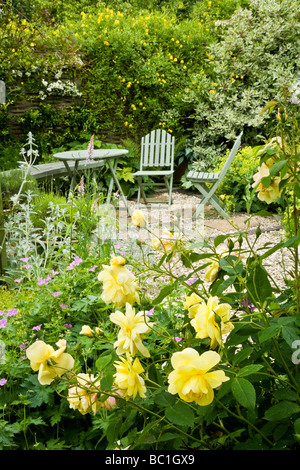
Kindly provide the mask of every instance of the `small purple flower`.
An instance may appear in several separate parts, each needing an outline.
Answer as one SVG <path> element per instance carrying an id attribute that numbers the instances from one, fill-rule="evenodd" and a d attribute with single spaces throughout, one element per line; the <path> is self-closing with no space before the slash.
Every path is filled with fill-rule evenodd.
<path id="1" fill-rule="evenodd" d="M 94 265 L 93 267 L 88 270 L 89 271 L 95 271 L 95 270 L 98 266 L 99 265 Z"/>
<path id="2" fill-rule="evenodd" d="M 22 266 L 23 268 L 28 269 L 32 268 L 32 265 L 28 264 L 26 264 Z"/>
<path id="3" fill-rule="evenodd" d="M 180 337 L 174 337 L 173 339 L 177 342 L 181 342 L 182 340 L 182 338 Z"/>
<path id="4" fill-rule="evenodd" d="M 64 324 L 63 326 L 67 328 L 72 328 L 72 325 L 70 324 Z"/>
<path id="5" fill-rule="evenodd" d="M 119 249 L 124 245 L 121 243 L 118 244 L 114 246 L 115 249 Z"/>
<path id="6" fill-rule="evenodd" d="M 32 328 L 32 330 L 36 330 L 37 331 L 41 329 L 42 325 L 41 323 L 40 325 L 38 325 Z"/>
<path id="7" fill-rule="evenodd" d="M 60 274 L 59 271 L 57 271 L 51 270 L 51 274 L 54 275 L 59 275 Z"/>
<path id="8" fill-rule="evenodd" d="M 63 293 L 60 292 L 56 292 L 49 294 L 53 296 L 53 297 L 57 297 Z"/>
<path id="9" fill-rule="evenodd" d="M 153 308 L 146 312 L 146 315 L 153 315 L 154 311 L 154 306 Z"/>
<path id="10" fill-rule="evenodd" d="M 23 343 L 19 345 L 19 348 L 25 350 L 26 350 L 26 343 Z"/>
<path id="11" fill-rule="evenodd" d="M 60 304 L 60 306 L 62 309 L 67 308 L 69 308 L 69 306 L 65 304 Z"/>
<path id="12" fill-rule="evenodd" d="M 187 282 L 187 283 L 189 286 L 193 284 L 198 280 L 196 279 L 189 279 Z"/>
<path id="13" fill-rule="evenodd" d="M 22 278 L 18 279 L 15 279 L 14 282 L 19 283 L 24 279 Z"/>
<path id="14" fill-rule="evenodd" d="M 7 316 L 13 316 L 15 315 L 20 311 L 18 310 L 14 308 L 15 309 L 11 309 L 9 311 L 8 309 Z"/>
<path id="15" fill-rule="evenodd" d="M 3 378 L 1 379 L 0 380 L 0 386 L 4 386 L 7 382 L 7 379 Z"/>
<path id="16" fill-rule="evenodd" d="M 1 319 L 0 322 L 0 328 L 6 328 L 7 323 L 7 319 L 5 318 L 3 319 Z"/>
<path id="17" fill-rule="evenodd" d="M 29 259 L 31 259 L 30 255 L 29 257 L 21 258 L 20 257 L 20 261 L 22 261 L 26 263 L 27 263 Z"/>
<path id="18" fill-rule="evenodd" d="M 48 280 L 41 278 L 38 280 L 38 285 L 42 286 L 40 285 L 46 285 L 48 284 Z"/>

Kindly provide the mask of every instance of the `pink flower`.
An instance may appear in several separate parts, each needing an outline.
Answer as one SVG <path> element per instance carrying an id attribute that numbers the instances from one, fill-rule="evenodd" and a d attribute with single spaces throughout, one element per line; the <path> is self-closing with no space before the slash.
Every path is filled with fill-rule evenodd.
<path id="1" fill-rule="evenodd" d="M 72 328 L 72 325 L 70 324 L 64 324 L 63 326 L 68 328 Z"/>
<path id="2" fill-rule="evenodd" d="M 53 297 L 57 297 L 63 293 L 60 292 L 56 292 L 49 294 L 53 296 Z"/>
<path id="3" fill-rule="evenodd" d="M 191 285 L 197 281 L 197 279 L 191 279 L 186 282 L 188 283 L 186 284 Z"/>
<path id="4" fill-rule="evenodd" d="M 41 278 L 38 280 L 38 285 L 47 285 L 48 284 L 48 280 Z"/>
<path id="5" fill-rule="evenodd" d="M 15 279 L 14 282 L 19 283 L 24 279 L 22 278 L 18 279 Z"/>
<path id="6" fill-rule="evenodd" d="M 7 316 L 12 316 L 16 315 L 19 311 L 20 310 L 15 309 L 12 309 L 8 310 Z"/>
<path id="7" fill-rule="evenodd" d="M 26 264 L 22 266 L 23 268 L 28 269 L 32 268 L 32 265 L 28 264 Z"/>
<path id="8" fill-rule="evenodd" d="M 67 308 L 69 308 L 69 306 L 65 304 L 60 304 L 60 306 L 62 309 Z"/>
<path id="9" fill-rule="evenodd" d="M 177 342 L 181 342 L 182 340 L 182 338 L 180 337 L 174 337 L 173 339 Z"/>
<path id="10" fill-rule="evenodd" d="M 0 386 L 4 386 L 5 384 L 6 382 L 7 384 L 7 379 L 3 378 L 1 379 L 0 380 Z"/>
<path id="11" fill-rule="evenodd" d="M 0 328 L 6 328 L 7 323 L 7 319 L 5 317 L 4 319 L 0 319 Z"/>
<path id="12" fill-rule="evenodd" d="M 37 331 L 41 329 L 42 325 L 41 323 L 40 325 L 38 325 L 32 328 L 32 330 L 37 330 Z"/>
<path id="13" fill-rule="evenodd" d="M 146 315 L 153 315 L 154 311 L 154 306 L 153 308 L 146 312 Z"/>
<path id="14" fill-rule="evenodd" d="M 73 267 L 82 263 L 82 259 L 80 257 L 76 256 L 74 259 L 66 269 L 67 270 L 72 270 L 75 268 Z"/>
<path id="15" fill-rule="evenodd" d="M 99 265 L 94 265 L 93 267 L 88 270 L 89 271 L 95 271 L 95 270 L 98 266 Z"/>
<path id="16" fill-rule="evenodd" d="M 26 263 L 27 263 L 30 258 L 31 260 L 31 257 L 27 257 L 25 258 L 20 258 L 20 261 L 22 261 Z"/>

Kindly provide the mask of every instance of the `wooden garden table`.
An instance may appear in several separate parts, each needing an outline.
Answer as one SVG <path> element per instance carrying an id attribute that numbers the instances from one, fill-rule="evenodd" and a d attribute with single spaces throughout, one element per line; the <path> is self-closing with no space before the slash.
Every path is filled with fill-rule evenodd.
<path id="1" fill-rule="evenodd" d="M 127 154 L 129 150 L 123 149 L 97 149 L 93 151 L 92 159 L 89 162 L 99 162 L 99 166 L 103 166 L 104 161 L 107 161 L 111 173 L 111 177 L 108 190 L 107 203 L 109 203 L 114 183 L 115 183 L 124 202 L 128 214 L 130 215 L 128 204 L 116 175 L 117 164 L 120 157 Z M 53 156 L 57 159 L 63 162 L 71 179 L 70 190 L 74 189 L 79 163 L 84 161 L 88 162 L 88 151 L 86 150 L 77 150 L 73 151 L 68 151 L 54 154 Z M 74 162 L 73 170 L 70 167 L 69 162 Z M 83 165 L 81 164 L 81 169 L 83 169 Z"/>

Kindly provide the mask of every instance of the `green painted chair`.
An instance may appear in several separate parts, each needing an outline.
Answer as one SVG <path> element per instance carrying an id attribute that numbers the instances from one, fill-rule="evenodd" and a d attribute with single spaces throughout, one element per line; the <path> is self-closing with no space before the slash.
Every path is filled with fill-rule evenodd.
<path id="1" fill-rule="evenodd" d="M 224 209 L 223 205 L 219 199 L 215 194 L 216 191 L 226 174 L 241 144 L 241 140 L 243 132 L 238 136 L 226 161 L 220 172 L 218 173 L 201 172 L 193 170 L 189 171 L 187 175 L 187 180 L 193 183 L 194 186 L 199 190 L 203 197 L 200 203 L 197 207 L 195 212 L 192 218 L 197 218 L 201 210 L 204 209 L 204 206 L 209 203 L 218 211 L 221 216 L 225 218 L 229 218 L 229 216 Z M 209 188 L 207 185 L 207 183 L 213 183 Z"/>
<path id="2" fill-rule="evenodd" d="M 164 130 L 158 129 L 152 131 L 141 139 L 141 147 L 140 170 L 135 173 L 134 174 L 138 184 L 138 190 L 137 205 L 139 208 L 141 195 L 142 195 L 145 204 L 148 203 L 143 186 L 166 186 L 169 196 L 167 201 L 157 201 L 151 200 L 151 203 L 161 203 L 165 202 L 169 204 L 169 207 L 172 203 L 172 194 L 174 167 L 174 158 L 175 138 Z M 153 178 L 158 177 L 160 182 L 144 182 L 142 178 L 146 176 Z"/>

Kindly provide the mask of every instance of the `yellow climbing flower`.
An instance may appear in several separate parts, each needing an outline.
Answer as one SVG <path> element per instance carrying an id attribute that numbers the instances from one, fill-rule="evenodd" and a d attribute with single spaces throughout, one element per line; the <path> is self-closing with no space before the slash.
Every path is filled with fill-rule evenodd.
<path id="1" fill-rule="evenodd" d="M 229 380 L 229 379 L 222 370 L 217 370 L 209 372 L 220 360 L 219 354 L 213 351 L 204 352 L 201 356 L 194 348 L 187 348 L 182 351 L 174 353 L 171 359 L 171 362 L 174 369 L 169 375 L 168 380 L 169 385 L 168 392 L 174 395 L 178 394 L 180 398 L 186 402 L 191 402 L 195 401 L 198 405 L 203 406 L 209 405 L 214 400 L 214 388 L 220 387 L 222 383 Z"/>
<path id="2" fill-rule="evenodd" d="M 139 302 L 139 296 L 137 292 L 138 287 L 136 278 L 133 274 L 124 264 L 123 260 L 126 261 L 121 257 L 114 257 L 111 261 L 110 265 L 102 265 L 103 269 L 98 276 L 98 280 L 103 283 L 103 292 L 101 298 L 106 304 L 112 303 L 114 306 L 119 308 L 124 306 L 127 302 L 132 305 L 136 302 Z"/>
<path id="3" fill-rule="evenodd" d="M 122 312 L 118 311 L 111 313 L 110 318 L 111 321 L 119 326 L 120 330 L 118 335 L 118 339 L 114 344 L 117 354 L 121 355 L 125 353 L 129 353 L 133 356 L 139 351 L 144 357 L 150 357 L 149 352 L 142 342 L 144 335 L 150 331 L 153 325 L 151 322 L 147 323 L 145 321 L 145 315 L 143 311 L 135 314 L 135 310 L 128 302 L 126 305 L 126 312 L 124 315 Z"/>
<path id="4" fill-rule="evenodd" d="M 183 305 L 185 310 L 188 310 L 190 319 L 191 318 L 194 318 L 198 310 L 199 304 L 200 304 L 204 301 L 195 293 L 193 293 L 189 296 L 187 296 Z"/>
<path id="5" fill-rule="evenodd" d="M 191 324 L 194 328 L 196 332 L 196 338 L 204 339 L 209 338 L 211 339 L 210 346 L 213 350 L 218 344 L 222 346 L 222 335 L 229 333 L 233 329 L 233 325 L 230 321 L 231 307 L 228 303 L 219 304 L 219 299 L 215 296 L 213 297 L 209 297 L 207 303 L 203 301 L 199 306 L 195 317 L 191 320 Z"/>
<path id="6" fill-rule="evenodd" d="M 100 399 L 101 394 L 99 392 L 100 387 L 101 389 L 100 377 L 83 373 L 79 373 L 76 377 L 76 385 L 68 389 L 68 396 L 69 408 L 76 409 L 83 415 L 92 411 L 94 416 L 100 408 L 112 409 L 116 403 L 116 399 L 113 397 L 109 397 L 104 401 Z"/>
<path id="7" fill-rule="evenodd" d="M 214 281 L 217 277 L 218 273 L 220 270 L 219 261 L 215 260 L 211 262 L 206 271 L 205 276 L 205 280 L 208 282 L 214 282 Z"/>
<path id="8" fill-rule="evenodd" d="M 121 360 L 114 363 L 116 370 L 115 379 L 114 383 L 117 389 L 119 389 L 123 397 L 127 400 L 131 397 L 135 398 L 138 393 L 141 398 L 146 398 L 146 389 L 144 379 L 140 375 L 144 370 L 140 363 L 139 359 L 135 358 L 134 363 L 132 358 L 127 354 L 127 358 L 121 358 Z"/>
<path id="9" fill-rule="evenodd" d="M 30 365 L 34 371 L 38 371 L 38 380 L 43 385 L 51 384 L 56 377 L 60 377 L 65 373 L 73 368 L 74 364 L 74 358 L 69 354 L 64 352 L 66 348 L 66 343 L 59 343 L 59 349 L 55 351 L 53 347 L 40 340 L 38 340 L 29 347 L 26 352 L 27 357 L 30 361 Z"/>
<path id="10" fill-rule="evenodd" d="M 145 227 L 146 225 L 146 219 L 144 213 L 140 210 L 135 210 L 132 215 L 132 220 L 133 224 L 141 228 Z"/>

